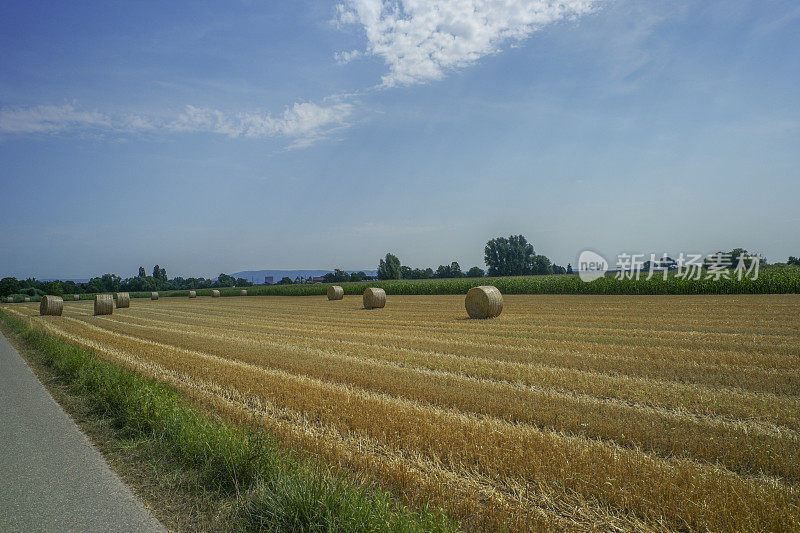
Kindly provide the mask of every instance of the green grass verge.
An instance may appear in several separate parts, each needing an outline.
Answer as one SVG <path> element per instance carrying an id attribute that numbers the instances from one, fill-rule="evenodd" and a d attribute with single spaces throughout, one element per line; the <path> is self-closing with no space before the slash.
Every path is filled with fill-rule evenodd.
<path id="1" fill-rule="evenodd" d="M 110 419 L 116 430 L 129 439 L 146 439 L 156 444 L 158 451 L 183 466 L 197 471 L 204 485 L 212 490 L 237 495 L 237 507 L 231 529 L 249 531 L 452 531 L 458 528 L 442 511 L 430 509 L 408 509 L 386 491 L 331 472 L 310 457 L 303 458 L 281 448 L 254 424 L 250 429 L 224 423 L 190 405 L 171 387 L 97 358 L 89 351 L 57 338 L 1 311 L 0 319 L 28 345 L 42 355 L 44 363 L 69 384 L 72 392 L 86 398 L 97 415 Z"/>

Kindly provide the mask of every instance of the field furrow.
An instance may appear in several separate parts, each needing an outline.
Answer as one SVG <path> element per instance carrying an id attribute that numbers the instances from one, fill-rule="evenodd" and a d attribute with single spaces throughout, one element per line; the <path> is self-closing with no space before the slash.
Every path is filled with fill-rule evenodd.
<path id="1" fill-rule="evenodd" d="M 395 331 L 391 328 L 371 328 L 355 333 L 345 324 L 316 322 L 313 329 L 298 321 L 274 319 L 267 324 L 262 320 L 248 323 L 248 315 L 232 315 L 226 316 L 216 315 L 219 327 L 228 327 L 238 330 L 297 337 L 322 338 L 332 343 L 339 341 L 350 342 L 357 340 L 361 343 L 390 348 L 408 348 L 462 356 L 481 357 L 494 361 L 533 363 L 560 368 L 598 372 L 681 382 L 740 388 L 757 392 L 794 395 L 800 394 L 800 372 L 796 357 L 783 355 L 764 355 L 735 352 L 736 344 L 727 351 L 673 349 L 619 349 L 594 343 L 541 341 L 514 337 L 489 339 L 473 335 L 440 334 L 442 327 L 430 332 L 422 330 Z M 208 318 L 201 315 L 166 313 L 154 311 L 151 319 L 176 321 L 182 315 L 182 322 L 188 325 L 208 324 Z M 794 351 L 800 351 L 800 341 Z"/>
<path id="2" fill-rule="evenodd" d="M 475 414 L 488 415 L 511 422 L 527 423 L 589 437 L 610 440 L 627 447 L 635 446 L 666 456 L 676 455 L 717 462 L 739 473 L 773 475 L 795 482 L 800 481 L 800 440 L 795 432 L 759 431 L 759 427 L 719 420 L 700 419 L 678 412 L 661 411 L 650 408 L 483 379 L 477 379 L 440 370 L 424 370 L 344 355 L 328 349 L 310 348 L 279 342 L 194 328 L 192 337 L 185 338 L 181 329 L 120 323 L 118 319 L 103 317 L 94 321 L 96 327 L 120 336 L 129 335 L 175 348 L 184 348 L 260 366 L 352 386 Z"/>
<path id="3" fill-rule="evenodd" d="M 367 312 L 353 296 L 337 303 L 314 297 L 164 299 L 138 302 L 109 316 L 92 316 L 90 302 L 67 303 L 62 317 L 37 317 L 34 306 L 18 305 L 7 309 L 64 338 L 95 350 L 98 355 L 171 383 L 194 401 L 242 424 L 255 418 L 288 445 L 312 452 L 333 465 L 368 476 L 412 503 L 444 504 L 469 529 L 550 530 L 554 529 L 689 530 L 795 530 L 800 528 L 800 366 L 800 297 L 786 295 L 669 297 L 509 296 L 502 317 L 489 321 L 464 321 L 463 297 L 391 296 L 385 310 Z"/>
<path id="4" fill-rule="evenodd" d="M 521 363 L 492 359 L 486 354 L 482 357 L 427 351 L 393 346 L 367 345 L 357 341 L 348 341 L 355 349 L 338 349 L 344 353 L 391 362 L 420 369 L 439 370 L 476 378 L 500 381 L 611 400 L 618 400 L 628 404 L 667 409 L 707 417 L 720 417 L 783 425 L 794 430 L 800 429 L 800 398 L 789 396 L 757 393 L 729 388 L 700 386 L 673 381 L 664 381 L 561 368 L 535 363 Z M 320 329 L 306 342 L 302 334 L 265 334 L 253 325 L 253 329 L 268 337 L 255 337 L 264 344 L 275 337 L 288 346 L 304 346 L 329 350 L 334 346 Z M 140 316 L 135 317 L 119 315 L 112 320 L 133 324 L 175 324 L 199 332 L 205 330 L 197 324 L 165 316 L 153 319 Z M 224 324 L 210 330 L 226 331 L 239 338 L 246 338 L 248 334 Z M 83 317 L 90 317 L 90 313 L 82 313 Z"/>

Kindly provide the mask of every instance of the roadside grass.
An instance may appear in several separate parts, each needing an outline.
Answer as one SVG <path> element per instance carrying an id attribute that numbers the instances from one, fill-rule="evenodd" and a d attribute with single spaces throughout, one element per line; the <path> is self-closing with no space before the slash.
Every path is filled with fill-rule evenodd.
<path id="1" fill-rule="evenodd" d="M 458 526 L 439 509 L 411 509 L 402 505 L 387 492 L 363 480 L 359 481 L 341 472 L 333 472 L 311 457 L 300 456 L 282 448 L 254 422 L 249 428 L 226 424 L 186 403 L 175 390 L 161 383 L 97 358 L 89 351 L 59 339 L 1 311 L 0 316 L 6 327 L 40 355 L 44 364 L 69 385 L 71 393 L 86 399 L 94 415 L 109 420 L 118 436 L 129 441 L 134 448 L 137 442 L 146 444 L 137 448 L 153 455 L 163 464 L 165 459 L 184 472 L 191 470 L 197 482 L 195 489 L 234 500 L 227 528 L 240 531 L 455 531 Z"/>

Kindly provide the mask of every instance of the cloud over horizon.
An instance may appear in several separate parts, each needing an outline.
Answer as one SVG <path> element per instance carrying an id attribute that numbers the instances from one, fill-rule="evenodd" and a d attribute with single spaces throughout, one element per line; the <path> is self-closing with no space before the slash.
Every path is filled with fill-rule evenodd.
<path id="1" fill-rule="evenodd" d="M 285 137 L 293 139 L 292 146 L 307 146 L 334 130 L 345 126 L 347 117 L 351 114 L 353 106 L 347 103 L 339 103 L 323 106 L 308 102 L 298 102 L 285 108 L 281 115 L 274 116 L 269 113 L 253 112 L 242 112 L 232 113 L 214 109 L 187 105 L 182 113 L 172 118 L 138 115 L 117 115 L 81 108 L 76 102 L 59 105 L 47 105 L 11 107 L 0 108 L 0 135 L 55 134 L 77 130 L 117 133 L 169 132 L 176 133 L 213 133 L 235 138 L 241 137 L 254 138 Z"/>

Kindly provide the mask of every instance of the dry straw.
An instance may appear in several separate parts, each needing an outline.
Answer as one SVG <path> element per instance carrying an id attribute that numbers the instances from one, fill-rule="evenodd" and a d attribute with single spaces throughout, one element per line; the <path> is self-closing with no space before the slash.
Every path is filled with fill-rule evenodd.
<path id="1" fill-rule="evenodd" d="M 6 298 L 6 302 L 9 303 L 13 303 L 14 300 L 13 297 L 10 296 Z"/>
<path id="2" fill-rule="evenodd" d="M 61 296 L 46 295 L 42 297 L 40 304 L 40 315 L 47 315 L 58 316 L 62 315 L 63 309 L 63 300 Z"/>
<path id="3" fill-rule="evenodd" d="M 363 295 L 363 304 L 365 309 L 384 308 L 386 301 L 386 295 L 384 289 L 371 287 L 366 289 Z"/>
<path id="4" fill-rule="evenodd" d="M 240 296 L 247 296 L 247 290 L 244 290 L 244 289 L 240 291 Z"/>
<path id="5" fill-rule="evenodd" d="M 196 298 L 197 296 L 197 294 L 195 290 L 190 290 L 188 293 L 188 297 L 191 298 Z"/>
<path id="6" fill-rule="evenodd" d="M 468 315 L 472 318 L 477 318 L 481 319 L 498 317 L 501 313 L 503 308 L 503 300 L 502 295 L 496 287 L 492 286 L 478 286 L 470 289 L 466 296 L 465 305 Z"/>
<path id="7" fill-rule="evenodd" d="M 31 300 L 31 298 L 29 297 L 25 297 L 24 300 L 24 302 L 30 302 Z"/>
<path id="8" fill-rule="evenodd" d="M 94 315 L 109 315 L 113 314 L 114 302 L 111 294 L 97 294 L 94 298 Z"/>
<path id="9" fill-rule="evenodd" d="M 344 295 L 344 289 L 340 286 L 329 286 L 327 290 L 327 296 L 328 300 L 342 300 Z"/>
<path id="10" fill-rule="evenodd" d="M 78 294 L 74 294 L 73 297 L 73 301 L 78 301 L 80 300 L 80 296 Z"/>
<path id="11" fill-rule="evenodd" d="M 220 291 L 218 290 L 212 290 L 211 292 L 211 296 L 214 298 L 220 297 Z"/>
<path id="12" fill-rule="evenodd" d="M 128 292 L 117 292 L 116 295 L 116 308 L 130 308 L 130 296 Z"/>
<path id="13" fill-rule="evenodd" d="M 150 299 L 153 300 L 157 300 L 159 299 L 159 295 L 158 292 L 154 291 L 151 293 Z"/>

